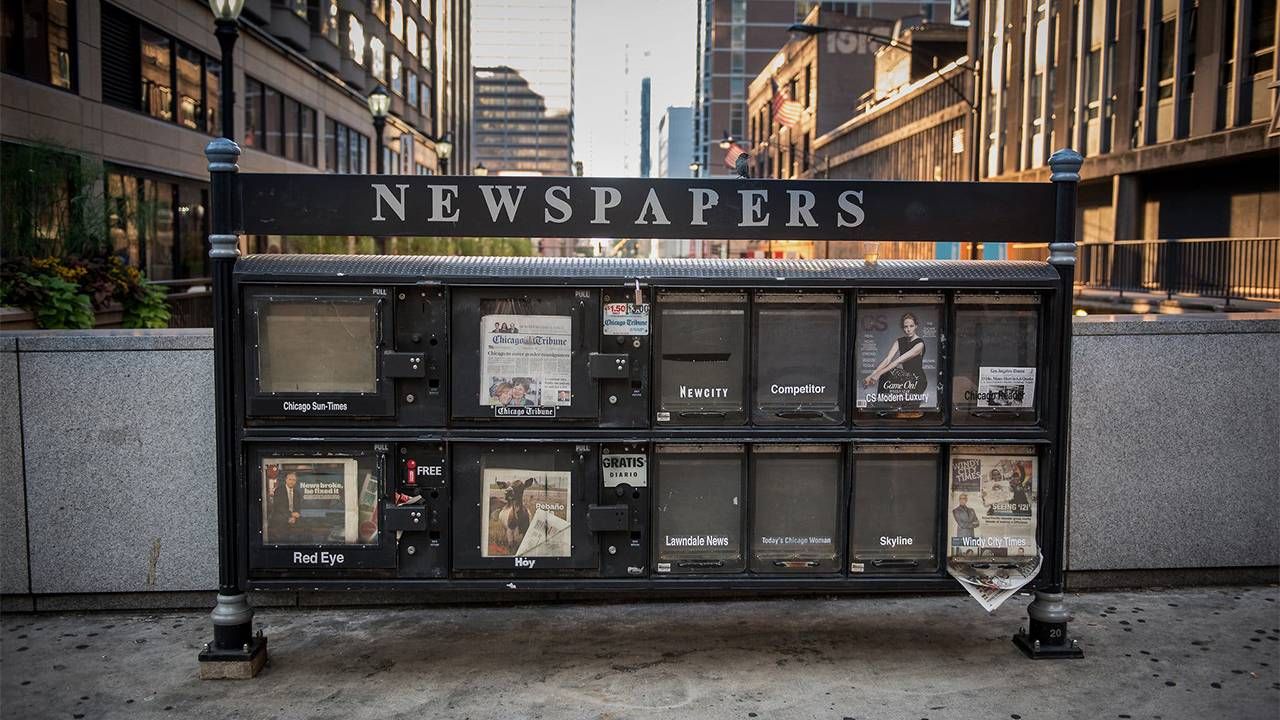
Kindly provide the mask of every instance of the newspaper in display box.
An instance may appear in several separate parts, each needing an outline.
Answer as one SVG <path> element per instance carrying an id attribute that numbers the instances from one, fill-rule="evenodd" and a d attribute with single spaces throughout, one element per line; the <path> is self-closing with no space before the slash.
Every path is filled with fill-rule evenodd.
<path id="1" fill-rule="evenodd" d="M 495 417 L 555 417 L 558 407 L 572 405 L 572 318 L 567 316 L 502 314 L 489 314 L 481 317 L 481 334 L 483 338 L 480 379 L 481 404 L 493 407 Z"/>
<path id="2" fill-rule="evenodd" d="M 1042 560 L 1036 540 L 1038 480 L 1038 462 L 1034 448 L 1026 446 L 955 446 L 952 451 L 949 479 L 948 548 L 948 571 L 990 613 L 1033 579 L 1039 571 Z"/>

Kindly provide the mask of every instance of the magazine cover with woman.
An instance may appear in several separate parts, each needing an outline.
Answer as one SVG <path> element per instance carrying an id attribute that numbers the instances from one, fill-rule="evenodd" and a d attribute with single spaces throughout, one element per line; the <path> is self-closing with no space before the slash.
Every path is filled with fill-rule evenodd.
<path id="1" fill-rule="evenodd" d="M 571 557 L 570 471 L 540 471 L 517 469 L 485 468 L 482 475 L 484 490 L 482 497 L 482 557 L 492 558 L 515 557 Z"/>
<path id="2" fill-rule="evenodd" d="M 858 308 L 857 371 L 856 406 L 861 410 L 933 410 L 938 408 L 937 388 L 939 320 L 941 304 L 906 304 L 896 298 L 891 304 L 872 298 L 860 298 Z"/>

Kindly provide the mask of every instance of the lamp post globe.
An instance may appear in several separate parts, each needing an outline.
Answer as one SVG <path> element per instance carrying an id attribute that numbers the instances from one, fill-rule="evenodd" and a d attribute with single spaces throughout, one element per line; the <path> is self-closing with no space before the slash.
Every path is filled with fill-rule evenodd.
<path id="1" fill-rule="evenodd" d="M 209 0 L 209 6 L 214 15 L 216 20 L 233 21 L 237 21 L 244 5 L 244 0 Z"/>
<path id="2" fill-rule="evenodd" d="M 488 176 L 488 170 L 484 164 L 481 162 L 476 165 L 474 169 L 474 175 L 479 176 Z"/>
<path id="3" fill-rule="evenodd" d="M 453 147 L 452 136 L 450 132 L 446 132 L 443 136 L 437 139 L 435 143 L 436 151 L 437 155 L 441 162 L 441 170 L 442 174 L 448 174 L 448 161 L 452 153 Z"/>

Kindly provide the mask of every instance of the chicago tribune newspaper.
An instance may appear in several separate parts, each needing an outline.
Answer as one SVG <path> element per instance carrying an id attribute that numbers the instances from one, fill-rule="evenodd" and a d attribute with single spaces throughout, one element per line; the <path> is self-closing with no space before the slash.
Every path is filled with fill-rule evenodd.
<path id="1" fill-rule="evenodd" d="M 956 446 L 951 453 L 948 517 L 948 571 L 990 613 L 1035 577 L 1042 561 L 1036 540 L 1038 496 L 1038 461 L 1033 448 L 1025 446 Z"/>
<path id="2" fill-rule="evenodd" d="M 571 521 L 570 472 L 493 468 L 484 468 L 483 475 L 482 557 L 492 558 L 571 557 Z"/>
<path id="3" fill-rule="evenodd" d="M 572 318 L 567 316 L 494 314 L 481 317 L 481 335 L 483 339 L 480 379 L 480 404 L 493 407 L 496 417 L 555 417 L 557 407 L 571 405 L 572 351 Z"/>
<path id="4" fill-rule="evenodd" d="M 857 370 L 856 408 L 870 410 L 883 409 L 898 410 L 932 410 L 938 407 L 937 384 L 938 333 L 940 305 L 926 296 L 885 299 L 873 296 L 860 298 L 858 306 Z"/>

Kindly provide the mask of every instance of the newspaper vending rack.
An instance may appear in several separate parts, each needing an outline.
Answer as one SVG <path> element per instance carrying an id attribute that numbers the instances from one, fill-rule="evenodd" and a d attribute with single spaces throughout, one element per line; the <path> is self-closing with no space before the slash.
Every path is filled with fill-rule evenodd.
<path id="1" fill-rule="evenodd" d="M 929 183 L 828 180 L 524 178 L 238 174 L 233 141 L 210 142 L 220 576 L 213 640 L 199 656 L 204 676 L 252 676 L 266 659 L 266 638 L 254 633 L 246 590 L 680 590 L 954 591 L 959 583 L 990 608 L 1022 586 L 1035 591 L 1029 626 L 1013 638 L 1029 657 L 1080 657 L 1063 599 L 1075 200 L 1081 156 L 1067 149 L 1053 154 L 1051 183 Z M 241 235 L 328 235 L 867 240 L 1049 243 L 1048 261 L 729 260 L 266 255 L 239 256 Z"/>

